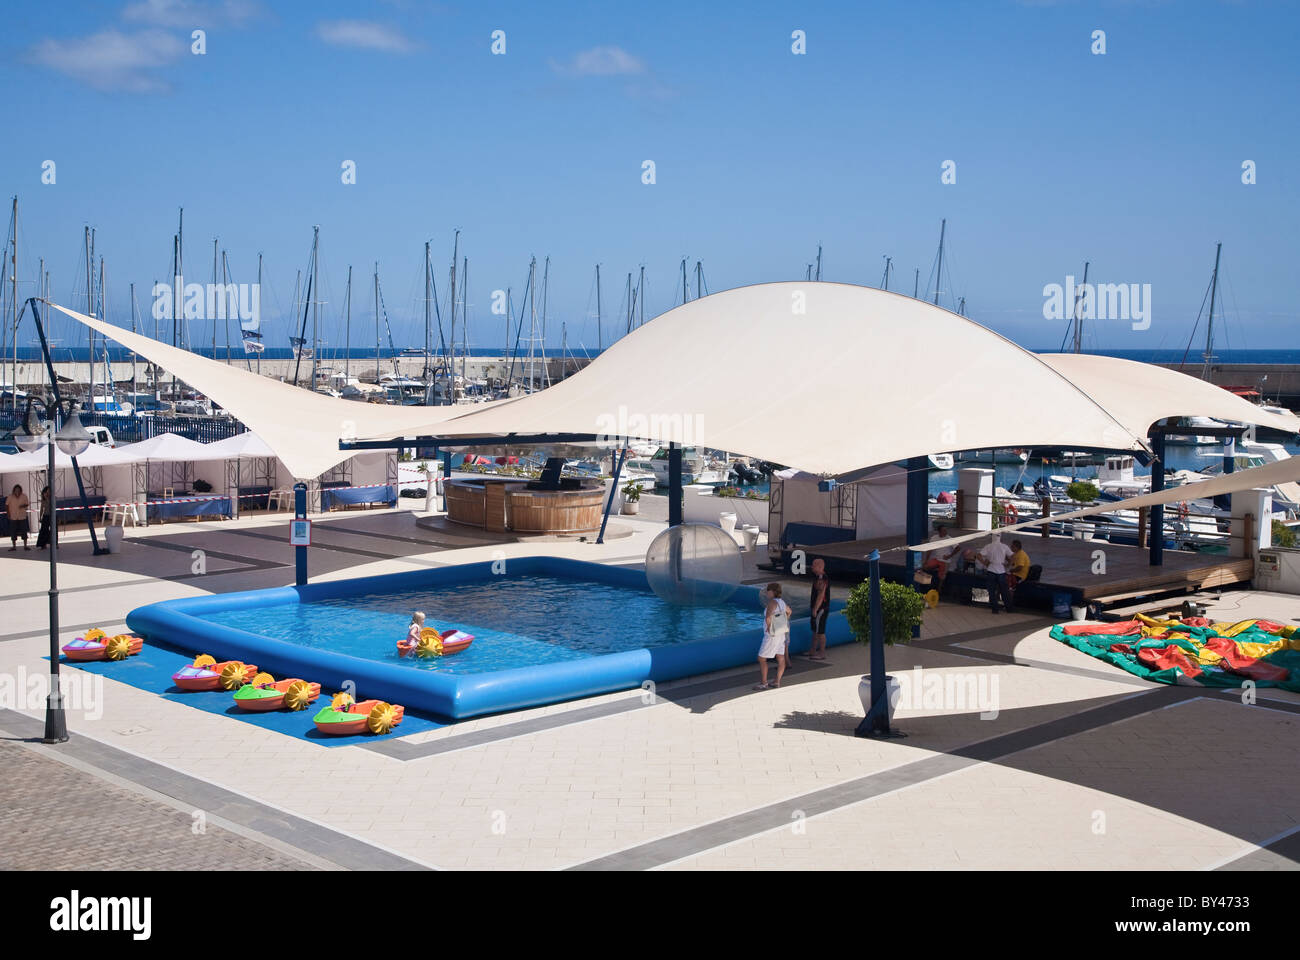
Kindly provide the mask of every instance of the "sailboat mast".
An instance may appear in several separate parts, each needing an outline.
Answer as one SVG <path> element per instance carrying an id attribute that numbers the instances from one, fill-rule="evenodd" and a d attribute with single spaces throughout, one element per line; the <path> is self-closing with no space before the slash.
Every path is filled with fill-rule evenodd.
<path id="1" fill-rule="evenodd" d="M 259 313 L 260 315 L 260 305 L 262 278 L 262 273 L 263 255 L 259 251 L 258 258 L 258 272 L 257 276 L 258 292 Z M 261 339 L 262 349 L 257 350 L 257 371 L 260 375 L 260 360 L 265 347 L 265 338 Z M 261 334 L 260 319 L 259 314 L 259 326 L 258 333 Z"/>
<path id="2" fill-rule="evenodd" d="M 933 301 L 934 305 L 938 306 L 941 284 L 943 253 L 945 233 L 946 231 L 946 217 L 941 223 L 941 234 L 939 246 L 936 274 L 936 284 Z"/>
<path id="3" fill-rule="evenodd" d="M 350 378 L 350 323 L 352 278 L 352 265 L 348 266 L 348 274 L 346 300 L 345 339 L 345 363 L 344 386 Z"/>
<path id="4" fill-rule="evenodd" d="M 882 289 L 887 292 L 889 288 L 889 280 L 892 258 L 886 255 L 884 273 L 882 280 Z"/>
<path id="5" fill-rule="evenodd" d="M 681 267 L 683 305 L 689 300 L 688 296 L 686 270 L 687 258 L 683 256 Z"/>
<path id="6" fill-rule="evenodd" d="M 87 226 L 84 230 L 84 244 L 87 270 L 86 274 L 87 290 L 87 315 L 94 317 L 93 247 L 91 237 L 91 229 Z M 93 328 L 88 333 L 89 384 L 88 389 L 88 399 L 93 410 L 93 391 L 95 364 L 94 355 Z"/>
<path id="7" fill-rule="evenodd" d="M 13 375 L 10 384 L 11 406 L 16 412 L 17 408 L 17 360 L 18 312 L 17 275 L 16 265 L 18 198 L 16 193 L 13 198 L 11 219 L 12 225 L 12 231 L 10 243 L 10 260 L 8 265 L 11 273 L 11 328 L 13 339 Z"/>
<path id="8" fill-rule="evenodd" d="M 1216 254 L 1214 270 L 1212 277 L 1208 320 L 1206 345 L 1203 357 L 1204 364 L 1202 378 L 1208 381 L 1212 356 L 1214 308 L 1217 292 L 1217 278 L 1219 270 L 1222 242 L 1216 244 Z"/>
<path id="9" fill-rule="evenodd" d="M 1087 283 L 1090 262 L 1085 262 L 1082 285 L 1076 293 L 1074 308 L 1074 353 L 1079 354 L 1082 350 L 1082 325 L 1083 319 L 1081 315 L 1080 302 L 1086 295 Z"/>
<path id="10" fill-rule="evenodd" d="M 214 289 L 218 282 L 218 238 L 214 238 L 213 243 L 212 282 Z M 213 315 L 211 319 L 212 325 L 212 351 L 211 356 L 214 361 L 217 356 L 217 320 L 215 304 L 213 304 Z"/>
<path id="11" fill-rule="evenodd" d="M 447 379 L 446 396 L 449 403 L 453 401 L 454 387 L 454 355 L 456 347 L 455 329 L 457 310 L 456 302 L 457 292 L 457 274 L 459 230 L 454 230 L 453 254 L 450 267 L 450 290 L 449 294 L 450 318 L 450 329 L 449 333 L 450 347 L 449 351 L 444 347 L 445 375 Z"/>
<path id="12" fill-rule="evenodd" d="M 137 368 L 137 356 L 134 350 L 131 354 L 132 362 L 132 400 L 133 404 L 138 401 Z M 136 302 L 134 290 L 134 282 L 129 284 L 130 290 L 131 314 L 131 325 L 132 333 L 136 333 Z"/>
<path id="13" fill-rule="evenodd" d="M 816 281 L 821 281 L 822 248 L 822 244 L 819 244 L 816 262 Z"/>
<path id="14" fill-rule="evenodd" d="M 423 376 L 427 381 L 429 377 L 430 349 L 430 314 L 431 280 L 430 241 L 426 241 L 424 248 L 425 257 L 424 272 L 424 284 L 425 288 L 424 303 L 424 343 Z"/>
<path id="15" fill-rule="evenodd" d="M 644 265 L 641 265 L 638 286 L 637 303 L 638 301 L 639 317 L 638 326 L 644 325 L 645 320 L 644 315 L 644 307 L 645 297 L 644 290 L 645 270 Z"/>
<path id="16" fill-rule="evenodd" d="M 549 255 L 544 262 L 543 297 L 540 344 L 541 348 L 541 360 L 544 386 L 550 386 L 549 369 L 549 364 L 545 354 L 546 348 L 546 334 L 549 293 Z"/>
<path id="17" fill-rule="evenodd" d="M 602 322 L 601 317 L 601 294 L 600 267 L 598 263 L 595 268 L 596 272 L 597 327 L 598 339 L 598 353 L 603 351 Z"/>
<path id="18" fill-rule="evenodd" d="M 467 257 L 463 257 L 462 282 L 461 287 L 462 309 L 462 378 L 467 377 L 467 365 L 469 349 L 468 336 L 468 264 Z"/>
<path id="19" fill-rule="evenodd" d="M 919 298 L 919 267 L 915 268 L 914 279 L 914 289 L 913 298 L 915 299 Z"/>
<path id="20" fill-rule="evenodd" d="M 318 383 L 317 376 L 317 358 L 319 342 L 319 277 L 318 248 L 319 226 L 315 225 L 314 230 L 311 285 L 314 289 L 314 295 L 312 301 L 312 323 L 313 327 L 312 350 L 312 374 L 311 391 L 316 392 Z"/>
<path id="21" fill-rule="evenodd" d="M 375 381 L 377 387 L 380 381 L 381 349 L 379 292 L 378 262 L 374 264 L 374 306 L 376 339 L 375 356 L 376 362 Z"/>

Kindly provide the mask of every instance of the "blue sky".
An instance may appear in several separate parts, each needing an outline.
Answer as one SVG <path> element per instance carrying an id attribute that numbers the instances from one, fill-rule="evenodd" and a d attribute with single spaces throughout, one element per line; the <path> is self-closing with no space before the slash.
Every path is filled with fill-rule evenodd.
<path id="1" fill-rule="evenodd" d="M 418 343 L 423 241 L 431 239 L 441 287 L 457 226 L 469 261 L 471 345 L 500 344 L 506 323 L 488 312 L 492 289 L 523 290 L 530 256 L 552 257 L 549 341 L 594 346 L 593 266 L 601 262 L 606 320 L 614 328 L 627 272 L 647 267 L 647 317 L 680 301 L 679 262 L 702 260 L 709 289 L 800 277 L 822 243 L 824 279 L 879 284 L 886 254 L 895 260 L 894 288 L 910 291 L 915 267 L 925 290 L 943 217 L 949 240 L 943 304 L 964 295 L 969 315 L 1033 349 L 1060 345 L 1065 324 L 1042 319 L 1043 287 L 1091 265 L 1091 280 L 1152 284 L 1152 328 L 1105 320 L 1089 331 L 1088 347 L 1181 348 L 1189 338 L 1209 280 L 1216 240 L 1224 243 L 1224 347 L 1295 347 L 1297 240 L 1297 6 L 1286 2 L 1156 2 L 640 3 L 275 2 L 271 0 L 142 0 L 42 3 L 11 0 L 0 73 L 20 133 L 0 153 L 0 188 L 20 201 L 19 277 L 31 292 L 36 256 L 48 259 L 56 300 L 83 304 L 82 225 L 93 225 L 107 265 L 111 319 L 127 323 L 127 284 L 134 281 L 145 312 L 150 284 L 167 276 L 178 207 L 185 206 L 187 279 L 209 279 L 214 236 L 228 252 L 236 281 L 253 281 L 258 251 L 265 255 L 267 343 L 287 345 L 275 312 L 289 309 L 296 270 L 306 265 L 313 223 L 321 225 L 324 290 L 333 340 L 349 263 L 356 271 L 355 323 L 373 323 L 369 274 L 376 259 L 397 338 Z M 192 28 L 206 29 L 207 54 L 189 53 Z M 792 30 L 806 30 L 807 54 L 791 53 Z M 357 184 L 340 183 L 342 161 L 356 161 Z M 489 52 L 494 29 L 506 31 L 506 55 Z M 1255 161 L 1258 183 L 1241 184 L 1242 161 Z M 56 161 L 57 183 L 41 184 L 41 163 Z M 1090 53 L 1095 29 L 1106 31 L 1106 55 Z M 957 183 L 940 183 L 943 161 L 956 162 Z M 656 184 L 641 183 L 642 161 L 655 161 Z"/>

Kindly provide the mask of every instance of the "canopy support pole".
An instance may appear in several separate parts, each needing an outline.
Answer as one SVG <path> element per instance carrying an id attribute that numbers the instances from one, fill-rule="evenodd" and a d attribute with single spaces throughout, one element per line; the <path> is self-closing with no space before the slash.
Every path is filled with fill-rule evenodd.
<path id="1" fill-rule="evenodd" d="M 1165 536 L 1164 527 L 1164 504 L 1158 504 L 1150 507 L 1149 562 L 1150 566 L 1162 566 Z M 1164 481 L 1165 435 L 1162 431 L 1154 430 L 1148 435 L 1154 457 L 1151 466 L 1151 477 L 1150 492 L 1154 494 L 1162 492 L 1165 486 Z"/>
<path id="2" fill-rule="evenodd" d="M 866 715 L 856 728 L 855 735 L 859 737 L 880 737 L 893 738 L 905 736 L 901 732 L 891 729 L 885 663 L 883 625 L 883 613 L 880 584 L 879 551 L 873 549 L 868 557 L 869 567 L 870 658 L 871 704 Z"/>
<path id="3" fill-rule="evenodd" d="M 606 527 L 615 497 L 618 491 L 621 472 L 627 453 L 627 448 L 623 447 L 620 451 L 613 473 L 609 497 L 606 504 L 596 544 L 603 544 Z"/>
<path id="4" fill-rule="evenodd" d="M 908 543 L 923 543 L 929 539 L 928 520 L 928 480 L 929 460 L 927 456 L 913 456 L 906 461 L 907 474 L 906 483 L 906 534 Z M 923 554 L 909 550 L 906 554 L 906 572 L 908 584 L 916 589 L 914 577 L 923 559 Z M 913 629 L 913 637 L 919 637 L 919 626 Z"/>
<path id="5" fill-rule="evenodd" d="M 683 519 L 682 449 L 679 444 L 672 441 L 669 445 L 668 465 L 669 487 L 668 522 L 670 526 L 682 525 Z"/>

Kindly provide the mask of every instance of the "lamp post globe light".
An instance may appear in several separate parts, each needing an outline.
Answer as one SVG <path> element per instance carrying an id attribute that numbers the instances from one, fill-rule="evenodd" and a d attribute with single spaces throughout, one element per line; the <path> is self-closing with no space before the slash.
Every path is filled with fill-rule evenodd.
<path id="1" fill-rule="evenodd" d="M 15 431 L 14 442 L 23 450 L 30 451 L 46 445 L 48 452 L 46 481 L 49 492 L 49 640 L 50 681 L 43 742 L 49 744 L 67 741 L 68 737 L 59 680 L 59 621 L 57 575 L 57 521 L 54 496 L 55 447 L 70 457 L 77 457 L 88 449 L 92 438 L 81 422 L 75 405 L 70 405 L 69 413 L 59 426 L 60 407 L 29 397 L 21 432 Z M 45 421 L 37 415 L 37 406 L 49 417 Z"/>

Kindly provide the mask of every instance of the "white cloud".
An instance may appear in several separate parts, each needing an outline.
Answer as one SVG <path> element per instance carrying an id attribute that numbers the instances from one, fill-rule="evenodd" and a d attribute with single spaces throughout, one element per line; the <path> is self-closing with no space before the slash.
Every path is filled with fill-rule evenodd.
<path id="1" fill-rule="evenodd" d="M 620 76 L 645 74 L 646 67 L 643 61 L 618 46 L 598 46 L 578 53 L 566 64 L 551 63 L 552 69 L 558 73 L 576 76 Z"/>
<path id="2" fill-rule="evenodd" d="M 188 50 L 186 43 L 174 35 L 156 29 L 127 34 L 111 28 L 92 35 L 65 40 L 45 39 L 29 50 L 29 58 L 34 62 L 103 90 L 120 90 L 136 93 L 160 92 L 169 89 L 168 84 L 152 73 L 178 59 Z"/>
<path id="3" fill-rule="evenodd" d="M 318 38 L 328 44 L 367 50 L 396 53 L 410 53 L 418 46 L 395 28 L 374 21 L 350 20 L 336 20 L 319 22 L 314 30 Z"/>
<path id="4" fill-rule="evenodd" d="M 262 12 L 256 0 L 217 0 L 213 2 L 202 2 L 198 0 L 136 0 L 123 8 L 122 17 L 127 21 L 162 27 L 183 28 L 210 28 L 228 25 L 238 27 Z"/>

